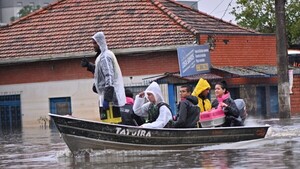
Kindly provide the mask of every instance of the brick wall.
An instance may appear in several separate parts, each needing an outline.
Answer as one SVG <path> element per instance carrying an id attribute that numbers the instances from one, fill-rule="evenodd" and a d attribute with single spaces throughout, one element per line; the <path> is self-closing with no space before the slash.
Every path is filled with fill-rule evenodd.
<path id="1" fill-rule="evenodd" d="M 0 66 L 0 85 L 11 84 L 27 83 L 36 82 L 42 82 L 64 80 L 80 79 L 87 78 L 91 78 L 94 76 L 89 72 L 85 70 L 87 69 L 80 66 L 80 59 L 73 59 L 71 60 L 50 61 L 46 62 L 22 63 L 23 64 L 14 65 Z M 174 72 L 179 71 L 177 56 L 177 51 L 171 52 L 165 52 L 162 54 L 154 53 L 150 53 L 142 55 L 117 56 L 123 75 L 124 76 L 147 75 L 148 74 L 158 74 L 166 72 Z M 94 58 L 89 58 L 90 62 L 94 62 Z"/>
<path id="2" fill-rule="evenodd" d="M 177 51 L 172 51 L 174 52 L 153 53 L 144 54 L 144 55 L 139 54 L 135 54 L 128 56 L 116 56 L 118 57 L 118 61 L 124 76 L 142 75 L 153 74 L 158 74 L 168 72 L 178 72 L 179 68 L 177 56 Z"/>
<path id="3" fill-rule="evenodd" d="M 240 85 L 247 84 L 260 85 L 258 84 L 265 85 L 277 85 L 278 81 L 277 83 L 277 78 L 273 77 L 269 78 L 255 78 L 255 81 L 254 78 L 235 78 L 227 79 L 225 80 L 229 83 L 227 84 L 231 84 Z"/>
<path id="4" fill-rule="evenodd" d="M 290 95 L 291 105 L 291 109 L 292 115 L 300 115 L 300 75 L 295 75 L 293 79 L 293 90 L 292 88 L 293 94 Z"/>
<path id="5" fill-rule="evenodd" d="M 86 69 L 80 67 L 80 59 L 75 59 L 73 60 L 68 60 L 54 61 L 42 62 L 26 63 L 18 64 L 14 65 L 0 66 L 0 75 L 1 79 L 0 81 L 0 85 L 11 84 L 27 83 L 38 82 L 45 82 L 52 81 L 67 80 L 87 78 L 93 77 L 91 73 L 86 71 Z"/>
<path id="6" fill-rule="evenodd" d="M 216 43 L 215 50 L 211 51 L 211 61 L 213 65 L 224 66 L 229 66 L 227 65 L 236 66 L 262 65 L 277 65 L 276 58 L 276 39 L 275 35 L 254 36 L 238 35 L 216 35 L 215 37 Z M 201 36 L 201 43 L 205 43 L 207 36 Z M 227 40 L 227 44 L 225 43 Z"/>

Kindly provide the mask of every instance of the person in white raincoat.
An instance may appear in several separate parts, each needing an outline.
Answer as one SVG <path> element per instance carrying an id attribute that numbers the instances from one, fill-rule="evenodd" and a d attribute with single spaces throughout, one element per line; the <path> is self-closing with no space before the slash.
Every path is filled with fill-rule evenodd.
<path id="1" fill-rule="evenodd" d="M 148 120 L 145 124 L 141 125 L 141 127 L 152 128 L 164 128 L 172 118 L 172 114 L 170 110 L 164 102 L 164 101 L 161 90 L 159 86 L 156 82 L 152 82 L 147 88 L 146 90 L 140 93 L 136 96 L 135 101 L 133 106 L 133 110 L 136 115 L 143 117 L 148 118 Z M 145 103 L 145 98 L 149 101 Z"/>
<path id="2" fill-rule="evenodd" d="M 108 49 L 104 34 L 103 32 L 97 32 L 92 38 L 95 51 L 101 51 L 95 62 L 95 68 L 94 75 L 95 85 L 97 92 L 99 96 L 100 116 L 101 119 L 107 119 L 105 111 L 109 108 L 108 103 L 111 102 L 113 103 L 113 111 L 114 117 L 120 116 L 120 107 L 125 105 L 126 99 L 123 79 L 121 71 L 119 65 L 115 56 L 113 52 Z"/>

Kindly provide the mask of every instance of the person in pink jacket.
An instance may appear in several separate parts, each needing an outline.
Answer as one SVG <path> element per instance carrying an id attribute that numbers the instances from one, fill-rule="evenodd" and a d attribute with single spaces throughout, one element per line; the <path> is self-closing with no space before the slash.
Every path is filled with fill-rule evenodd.
<path id="1" fill-rule="evenodd" d="M 240 118 L 239 111 L 233 99 L 231 98 L 230 93 L 228 90 L 226 81 L 220 81 L 222 82 L 217 82 L 215 85 L 215 92 L 216 98 L 212 103 L 212 108 L 216 108 L 214 109 L 220 108 L 224 111 L 225 117 L 225 122 L 221 125 L 222 127 L 239 126 L 239 124 L 238 122 Z"/>

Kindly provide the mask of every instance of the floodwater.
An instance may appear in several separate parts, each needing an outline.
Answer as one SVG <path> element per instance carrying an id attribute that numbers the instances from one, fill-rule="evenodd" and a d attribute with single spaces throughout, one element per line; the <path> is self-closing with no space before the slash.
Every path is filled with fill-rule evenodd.
<path id="1" fill-rule="evenodd" d="M 299 168 L 300 164 L 300 117 L 289 120 L 285 121 L 276 119 L 264 120 L 248 120 L 248 125 L 261 124 L 269 124 L 272 126 L 268 132 L 266 138 L 258 140 L 222 144 L 199 147 L 181 151 L 121 151 L 109 150 L 82 152 L 72 154 L 60 136 L 56 129 L 42 128 L 26 128 L 18 132 L 0 132 L 0 169 L 46 168 L 105 168 L 109 169 L 120 168 L 126 168 L 130 169 L 137 168 L 220 168 L 224 169 L 229 168 L 247 169 L 250 168 L 260 169 L 271 168 L 290 169 Z"/>

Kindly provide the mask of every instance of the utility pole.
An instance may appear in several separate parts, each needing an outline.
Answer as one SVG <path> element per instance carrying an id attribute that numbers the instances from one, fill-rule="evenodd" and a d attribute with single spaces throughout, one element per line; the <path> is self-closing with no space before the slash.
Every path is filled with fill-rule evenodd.
<path id="1" fill-rule="evenodd" d="M 278 91 L 279 113 L 279 118 L 282 119 L 290 118 L 291 114 L 290 95 L 289 88 L 288 67 L 287 46 L 286 30 L 285 15 L 285 4 L 286 0 L 275 0 L 275 5 L 276 27 L 276 31 L 277 63 L 277 67 L 278 87 Z"/>

